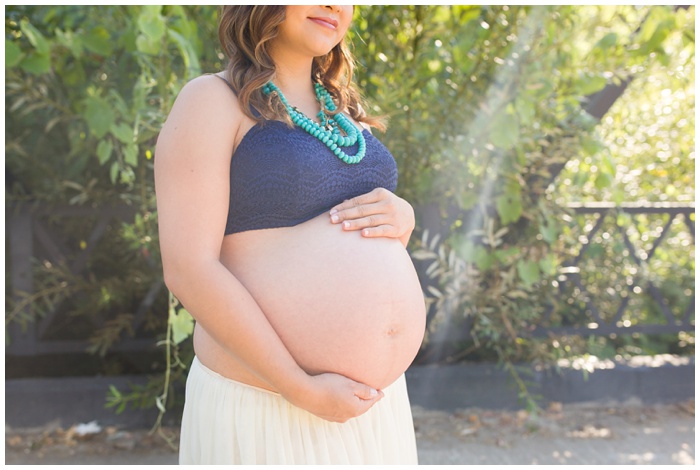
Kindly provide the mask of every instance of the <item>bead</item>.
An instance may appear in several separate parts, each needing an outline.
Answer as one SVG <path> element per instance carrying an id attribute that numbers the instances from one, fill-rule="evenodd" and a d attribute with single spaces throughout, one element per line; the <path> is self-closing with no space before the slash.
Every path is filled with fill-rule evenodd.
<path id="1" fill-rule="evenodd" d="M 323 107 L 332 113 L 337 110 L 329 92 L 319 83 L 314 83 L 317 100 L 321 106 L 321 110 L 317 115 L 321 123 L 312 120 L 303 113 L 294 107 L 290 106 L 286 99 L 281 92 L 272 82 L 268 82 L 261 89 L 267 95 L 275 93 L 285 107 L 293 124 L 316 138 L 324 144 L 342 161 L 349 164 L 354 164 L 359 162 L 364 158 L 366 150 L 366 144 L 363 133 L 342 113 L 327 115 Z M 351 146 L 358 143 L 358 149 L 354 157 L 347 154 L 340 148 Z"/>

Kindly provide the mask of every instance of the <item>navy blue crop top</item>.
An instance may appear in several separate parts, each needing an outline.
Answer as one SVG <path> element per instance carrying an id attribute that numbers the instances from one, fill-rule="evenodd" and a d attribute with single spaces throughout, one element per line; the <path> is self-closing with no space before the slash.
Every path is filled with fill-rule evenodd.
<path id="1" fill-rule="evenodd" d="M 252 230 L 295 226 L 319 215 L 347 199 L 361 195 L 379 187 L 395 192 L 398 176 L 396 162 L 386 147 L 367 130 L 362 130 L 366 143 L 366 155 L 360 162 L 355 164 L 344 163 L 331 152 L 327 146 L 297 126 L 291 128 L 282 121 L 271 120 L 255 124 L 246 134 L 232 155 L 230 171 L 230 200 L 225 235 Z M 353 156 L 358 149 L 357 144 L 344 151 Z"/>

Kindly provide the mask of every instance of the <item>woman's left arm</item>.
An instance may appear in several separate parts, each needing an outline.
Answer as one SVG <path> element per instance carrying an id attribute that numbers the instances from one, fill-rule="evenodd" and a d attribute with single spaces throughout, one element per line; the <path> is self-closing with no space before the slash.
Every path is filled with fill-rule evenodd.
<path id="1" fill-rule="evenodd" d="M 406 247 L 415 226 L 415 218 L 413 208 L 408 202 L 386 189 L 382 188 L 376 188 L 370 192 L 345 201 L 331 209 L 330 214 L 331 222 L 335 224 L 342 224 L 343 230 L 350 231 L 361 230 L 362 236 L 367 237 L 377 237 L 398 238 Z"/>

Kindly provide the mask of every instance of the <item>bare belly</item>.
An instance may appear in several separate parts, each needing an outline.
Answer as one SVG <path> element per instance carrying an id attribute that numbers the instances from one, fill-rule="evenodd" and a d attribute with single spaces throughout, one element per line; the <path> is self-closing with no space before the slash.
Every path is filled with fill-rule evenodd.
<path id="1" fill-rule="evenodd" d="M 383 388 L 394 382 L 413 361 L 423 339 L 425 326 L 425 305 L 423 295 L 414 267 L 406 250 L 398 240 L 383 238 L 364 238 L 357 232 L 344 232 L 340 226 L 331 224 L 326 213 L 294 227 L 246 232 L 225 237 L 221 255 L 222 262 L 248 289 L 298 364 L 309 373 L 335 372 L 377 388 Z M 200 326 L 195 330 L 195 351 L 202 363 L 224 376 L 262 387 L 270 388 L 218 346 Z"/>

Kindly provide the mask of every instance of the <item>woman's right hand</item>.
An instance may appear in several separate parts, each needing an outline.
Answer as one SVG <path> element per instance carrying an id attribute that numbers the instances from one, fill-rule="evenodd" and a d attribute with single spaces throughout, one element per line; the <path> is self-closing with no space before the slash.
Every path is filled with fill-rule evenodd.
<path id="1" fill-rule="evenodd" d="M 329 421 L 343 423 L 350 419 L 361 415 L 367 411 L 384 396 L 382 391 L 335 373 L 324 373 L 314 376 L 309 376 L 310 380 L 308 391 L 294 400 L 289 401 L 317 416 Z"/>

